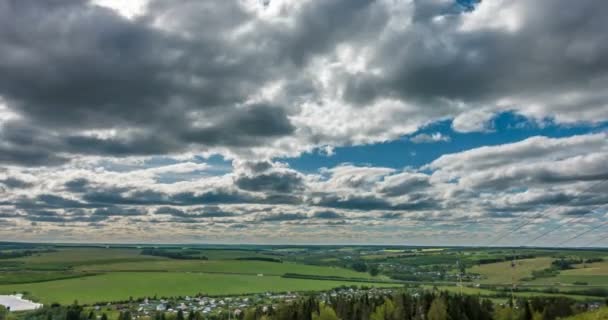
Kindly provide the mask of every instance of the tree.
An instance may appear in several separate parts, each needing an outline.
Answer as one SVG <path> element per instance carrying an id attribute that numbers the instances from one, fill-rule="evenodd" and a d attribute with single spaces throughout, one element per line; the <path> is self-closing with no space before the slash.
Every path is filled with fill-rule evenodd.
<path id="1" fill-rule="evenodd" d="M 108 318 L 106 314 L 107 313 L 102 313 L 101 320 L 108 320 Z"/>
<path id="2" fill-rule="evenodd" d="M 370 320 L 391 320 L 395 318 L 395 314 L 396 308 L 394 304 L 390 299 L 386 298 L 383 304 L 377 307 L 371 315 Z"/>
<path id="3" fill-rule="evenodd" d="M 318 313 L 316 312 L 312 314 L 312 320 L 340 320 L 337 316 L 334 310 L 330 307 L 326 305 L 322 305 Z"/>
<path id="4" fill-rule="evenodd" d="M 367 270 L 367 265 L 364 263 L 360 261 L 356 261 L 358 262 L 354 262 L 351 267 L 356 271 L 361 272 L 366 272 Z"/>
<path id="5" fill-rule="evenodd" d="M 427 314 L 428 320 L 448 320 L 447 305 L 446 303 L 442 297 L 438 297 L 433 300 L 433 301 Z"/>
<path id="6" fill-rule="evenodd" d="M 184 314 L 182 310 L 179 310 L 177 314 L 176 320 L 184 320 Z"/>
<path id="7" fill-rule="evenodd" d="M 524 301 L 523 311 L 522 312 L 520 318 L 522 320 L 533 320 L 533 312 L 528 302 L 526 301 Z"/>
<path id="8" fill-rule="evenodd" d="M 369 272 L 371 276 L 377 276 L 379 274 L 379 270 L 377 266 L 374 265 L 369 268 Z"/>
<path id="9" fill-rule="evenodd" d="M 0 305 L 0 320 L 6 320 L 8 317 L 8 309 L 2 305 Z"/>
<path id="10" fill-rule="evenodd" d="M 130 311 L 120 312 L 118 319 L 121 320 L 132 320 L 132 316 Z"/>
<path id="11" fill-rule="evenodd" d="M 513 313 L 513 309 L 508 306 L 504 306 L 506 307 L 501 307 L 496 309 L 494 315 L 494 319 L 497 320 L 510 320 L 514 319 Z"/>

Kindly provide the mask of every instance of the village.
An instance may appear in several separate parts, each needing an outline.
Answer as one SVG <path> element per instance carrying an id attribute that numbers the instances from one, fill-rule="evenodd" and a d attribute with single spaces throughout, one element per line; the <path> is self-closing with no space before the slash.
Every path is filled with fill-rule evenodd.
<path id="1" fill-rule="evenodd" d="M 206 318 L 212 316 L 229 314 L 238 317 L 250 308 L 260 308 L 264 314 L 269 312 L 282 303 L 288 303 L 308 294 L 295 292 L 275 293 L 266 292 L 261 294 L 257 294 L 221 297 L 200 295 L 170 298 L 166 297 L 160 298 L 147 298 L 135 300 L 125 303 L 108 303 L 104 305 L 95 305 L 94 309 L 99 315 L 105 311 L 114 312 L 130 312 L 132 319 L 150 318 L 157 314 L 163 314 L 176 315 L 181 312 L 186 319 L 189 314 L 199 314 Z M 327 302 L 331 298 L 342 296 L 349 297 L 367 294 L 371 296 L 392 294 L 397 289 L 385 288 L 368 288 L 343 287 L 325 292 L 318 292 L 314 295 L 321 301 Z"/>

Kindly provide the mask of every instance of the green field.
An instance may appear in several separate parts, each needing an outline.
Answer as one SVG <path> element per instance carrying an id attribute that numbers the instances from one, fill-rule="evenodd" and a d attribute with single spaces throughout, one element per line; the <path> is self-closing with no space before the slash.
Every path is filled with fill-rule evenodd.
<path id="1" fill-rule="evenodd" d="M 541 258 L 517 260 L 514 269 L 511 265 L 511 261 L 486 264 L 475 266 L 469 269 L 468 272 L 472 273 L 479 274 L 483 277 L 480 281 L 480 283 L 489 284 L 506 284 L 511 283 L 513 278 L 517 282 L 532 275 L 532 271 L 545 269 L 551 266 L 552 258 L 546 257 Z"/>
<path id="2" fill-rule="evenodd" d="M 66 270 L 76 266 L 94 264 L 102 264 L 122 262 L 152 261 L 164 258 L 159 257 L 140 255 L 140 250 L 136 249 L 119 249 L 89 248 L 66 248 L 52 252 L 36 254 L 31 256 L 7 260 L 13 262 L 20 263 L 22 268 L 30 270 Z"/>
<path id="3" fill-rule="evenodd" d="M 45 303 L 59 302 L 65 305 L 77 300 L 81 303 L 92 303 L 106 301 L 126 300 L 130 297 L 193 295 L 199 293 L 204 293 L 212 295 L 223 295 L 264 292 L 304 291 L 325 290 L 344 285 L 361 285 L 362 283 L 355 282 L 327 281 L 303 279 L 291 279 L 274 276 L 233 275 L 195 273 L 152 272 L 115 272 L 102 275 L 73 279 L 44 282 L 38 283 L 0 286 L 0 293 L 27 292 L 33 297 Z M 395 286 L 387 284 L 380 284 L 376 286 Z"/>
<path id="4" fill-rule="evenodd" d="M 184 260 L 153 256 L 142 255 L 140 249 L 94 248 L 84 248 L 62 248 L 53 252 L 38 253 L 30 256 L 3 260 L 6 265 L 13 266 L 11 271 L 0 272 L 0 293 L 26 292 L 35 299 L 47 303 L 58 302 L 64 304 L 77 300 L 82 303 L 91 303 L 105 301 L 127 300 L 131 297 L 192 295 L 198 293 L 221 295 L 275 291 L 307 291 L 324 290 L 345 285 L 359 285 L 374 286 L 370 283 L 342 281 L 282 278 L 286 273 L 292 273 L 315 276 L 326 276 L 363 279 L 370 280 L 387 278 L 382 276 L 372 277 L 369 273 L 357 272 L 346 268 L 327 266 L 316 266 L 290 262 L 274 262 L 230 259 L 258 257 L 277 257 L 266 253 L 244 250 L 201 250 L 200 252 L 212 260 Z M 177 251 L 181 249 L 169 249 Z"/>
<path id="5" fill-rule="evenodd" d="M 282 263 L 258 261 L 226 260 L 210 260 L 206 261 L 190 260 L 159 260 L 157 261 L 120 263 L 96 265 L 98 264 L 77 267 L 76 270 L 81 271 L 106 272 L 143 271 L 188 272 L 225 273 L 244 274 L 255 275 L 259 274 L 270 275 L 282 275 L 286 273 L 293 273 L 323 276 L 335 276 L 353 278 L 373 278 L 367 273 L 357 272 L 348 269 L 333 267 L 326 267 L 306 265 L 286 262 Z"/>
<path id="6" fill-rule="evenodd" d="M 606 256 L 606 251 L 590 251 L 534 249 L 523 249 L 516 254 L 530 258 L 516 260 L 516 267 L 512 268 L 509 260 L 514 251 L 510 249 L 492 248 L 441 248 L 323 247 L 269 247 L 259 246 L 218 248 L 214 247 L 197 247 L 161 246 L 154 248 L 141 248 L 136 246 L 115 248 L 91 247 L 47 246 L 30 256 L 0 259 L 0 293 L 25 292 L 39 301 L 69 303 L 75 301 L 91 304 L 96 302 L 126 300 L 130 297 L 193 295 L 199 293 L 215 295 L 286 291 L 318 291 L 345 285 L 370 286 L 396 286 L 385 281 L 397 279 L 427 287 L 438 286 L 443 289 L 471 294 L 479 294 L 497 299 L 504 299 L 504 288 L 510 286 L 513 278 L 522 290 L 526 289 L 532 292 L 517 292 L 517 296 L 568 296 L 581 300 L 589 298 L 586 294 L 602 295 L 601 290 L 608 288 L 608 261 L 573 265 L 574 269 L 561 270 L 554 276 L 532 279 L 532 273 L 551 267 L 553 261 L 562 257 L 594 258 Z M 474 276 L 467 281 L 469 286 L 461 289 L 449 284 L 457 282 L 458 262 L 469 267 L 466 273 Z M 563 293 L 541 293 L 540 291 L 550 292 L 557 288 Z M 472 283 L 480 283 L 482 288 L 474 288 Z M 586 295 L 567 295 L 576 291 Z"/>

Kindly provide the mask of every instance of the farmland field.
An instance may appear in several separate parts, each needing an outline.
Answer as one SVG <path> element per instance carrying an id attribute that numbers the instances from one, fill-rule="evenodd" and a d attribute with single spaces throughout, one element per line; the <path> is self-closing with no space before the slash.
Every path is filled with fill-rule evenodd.
<path id="1" fill-rule="evenodd" d="M 12 268 L 0 273 L 0 293 L 24 292 L 35 299 L 45 303 L 57 302 L 67 304 L 77 300 L 81 303 L 91 303 L 105 301 L 127 300 L 131 297 L 191 295 L 198 293 L 205 293 L 210 295 L 289 291 L 309 291 L 324 290 L 347 285 L 358 285 L 395 286 L 388 284 L 381 284 L 354 282 L 335 278 L 353 278 L 369 281 L 387 279 L 383 276 L 372 276 L 368 273 L 332 266 L 318 266 L 289 262 L 277 262 L 250 260 L 251 259 L 275 257 L 275 255 L 246 250 L 198 250 L 197 255 L 204 255 L 206 259 L 171 259 L 167 257 L 144 255 L 140 249 L 130 248 L 60 248 L 56 251 L 37 253 L 24 257 L 2 260 Z M 326 277 L 336 277 L 330 280 L 297 279 L 280 277 L 288 273 Z M 180 249 L 172 249 L 168 252 L 180 252 Z"/>
<path id="2" fill-rule="evenodd" d="M 131 297 L 192 295 L 199 293 L 203 293 L 211 295 L 226 295 L 272 291 L 276 292 L 291 291 L 304 291 L 325 290 L 344 285 L 361 285 L 359 283 L 336 281 L 327 281 L 303 279 L 290 279 L 274 276 L 230 275 L 195 273 L 187 273 L 147 272 L 143 273 L 131 272 L 125 273 L 115 272 L 102 275 L 75 279 L 62 280 L 38 283 L 0 286 L 0 293 L 10 293 L 14 291 L 27 292 L 40 301 L 47 303 L 58 302 L 66 305 L 76 300 L 80 303 L 92 303 L 106 301 L 127 300 Z M 381 284 L 378 286 L 392 286 L 388 284 Z"/>
<path id="3" fill-rule="evenodd" d="M 608 289 L 608 263 L 600 259 L 593 263 L 575 264 L 569 269 L 556 271 L 547 276 L 534 278 L 533 274 L 551 267 L 559 257 L 605 257 L 607 252 L 521 249 L 515 268 L 511 268 L 512 249 L 430 248 L 335 246 L 319 247 L 279 247 L 265 246 L 186 247 L 168 246 L 150 247 L 126 246 L 106 248 L 102 246 L 79 247 L 78 246 L 44 246 L 19 257 L 0 260 L 0 294 L 23 293 L 39 302 L 69 304 L 75 300 L 88 304 L 107 301 L 117 301 L 150 296 L 164 296 L 171 297 L 201 293 L 209 295 L 225 295 L 270 292 L 326 290 L 341 286 L 392 287 L 406 285 L 422 288 L 437 287 L 442 290 L 484 295 L 495 299 L 504 299 L 505 291 L 511 284 L 512 274 L 522 291 L 515 294 L 522 297 L 538 295 L 565 296 L 580 300 L 589 298 L 588 294 L 603 296 L 601 290 Z M 465 275 L 465 285 L 462 289 L 455 286 L 459 270 Z"/>
<path id="4" fill-rule="evenodd" d="M 314 266 L 285 262 L 287 263 L 279 263 L 260 261 L 216 260 L 203 261 L 191 260 L 159 260 L 158 261 L 115 263 L 116 264 L 88 265 L 76 268 L 76 270 L 83 271 L 92 271 L 96 272 L 105 271 L 147 271 L 192 272 L 225 273 L 245 274 L 254 275 L 260 274 L 269 275 L 282 275 L 286 273 L 293 273 L 323 276 L 336 276 L 352 278 L 373 278 L 367 273 L 357 272 L 343 268 Z"/>
<path id="5" fill-rule="evenodd" d="M 479 274 L 483 277 L 480 282 L 483 283 L 493 284 L 506 283 L 511 283 L 512 278 L 516 281 L 520 281 L 523 279 L 532 275 L 532 271 L 544 269 L 550 267 L 552 259 L 547 257 L 541 258 L 516 260 L 516 266 L 513 268 L 510 261 L 487 264 L 475 266 L 470 269 L 470 272 Z"/>

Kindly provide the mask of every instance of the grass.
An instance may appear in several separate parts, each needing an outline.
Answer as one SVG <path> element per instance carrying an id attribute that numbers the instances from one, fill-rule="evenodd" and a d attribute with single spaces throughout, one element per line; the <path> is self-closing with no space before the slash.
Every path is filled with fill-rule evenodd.
<path id="1" fill-rule="evenodd" d="M 195 272 L 218 273 L 227 273 L 257 275 L 257 274 L 272 275 L 282 275 L 288 273 L 293 273 L 323 276 L 337 276 L 353 278 L 373 278 L 367 273 L 363 273 L 343 268 L 333 267 L 325 267 L 299 264 L 286 262 L 282 263 L 259 261 L 233 260 L 209 260 L 205 261 L 195 260 L 156 260 L 158 261 L 132 262 L 96 265 L 89 265 L 78 267 L 78 271 L 99 272 L 149 271 L 176 272 Z"/>
<path id="2" fill-rule="evenodd" d="M 31 296 L 44 303 L 58 302 L 66 305 L 77 299 L 80 303 L 91 304 L 97 302 L 127 300 L 131 297 L 193 295 L 199 293 L 203 293 L 211 295 L 224 295 L 265 292 L 304 291 L 326 290 L 343 285 L 361 285 L 361 283 L 353 282 L 300 279 L 290 279 L 273 276 L 231 275 L 198 273 L 148 272 L 139 273 L 135 272 L 115 272 L 106 274 L 74 279 L 60 280 L 47 282 L 0 286 L 0 293 L 27 292 Z M 377 286 L 390 287 L 395 285 L 383 284 L 377 284 Z M 371 287 L 373 284 L 364 284 Z"/>
<path id="3" fill-rule="evenodd" d="M 601 262 L 589 264 L 582 264 L 576 265 L 576 269 L 567 270 L 562 272 L 563 274 L 572 275 L 593 276 L 597 275 L 604 276 L 608 276 L 608 261 L 603 261 L 605 262 Z"/>
<path id="4" fill-rule="evenodd" d="M 535 284 L 558 285 L 572 285 L 578 283 L 587 283 L 588 286 L 597 286 L 608 287 L 608 262 L 599 262 L 597 263 L 576 265 L 576 269 L 562 270 L 556 277 L 542 278 L 537 279 L 531 282 Z"/>
<path id="5" fill-rule="evenodd" d="M 16 272 L 0 272 L 0 284 L 9 284 L 28 283 L 50 281 L 62 279 L 74 278 L 88 276 L 92 274 L 71 272 L 43 271 L 39 272 L 25 271 L 18 271 Z"/>
<path id="6" fill-rule="evenodd" d="M 136 249 L 116 249 L 94 248 L 66 248 L 52 252 L 36 254 L 31 256 L 7 260 L 11 262 L 21 262 L 23 267 L 30 270 L 66 270 L 75 266 L 91 264 L 100 264 L 133 261 L 151 261 L 163 259 L 164 258 L 158 257 L 140 255 L 140 250 Z"/>
<path id="7" fill-rule="evenodd" d="M 481 274 L 484 278 L 479 283 L 490 284 L 500 284 L 511 283 L 513 277 L 517 282 L 527 277 L 531 277 L 532 271 L 545 269 L 550 267 L 553 259 L 548 257 L 541 257 L 543 258 L 538 258 L 519 260 L 516 261 L 516 267 L 512 269 L 510 261 L 506 262 L 502 262 L 480 265 L 472 267 L 468 271 L 471 273 Z"/>

